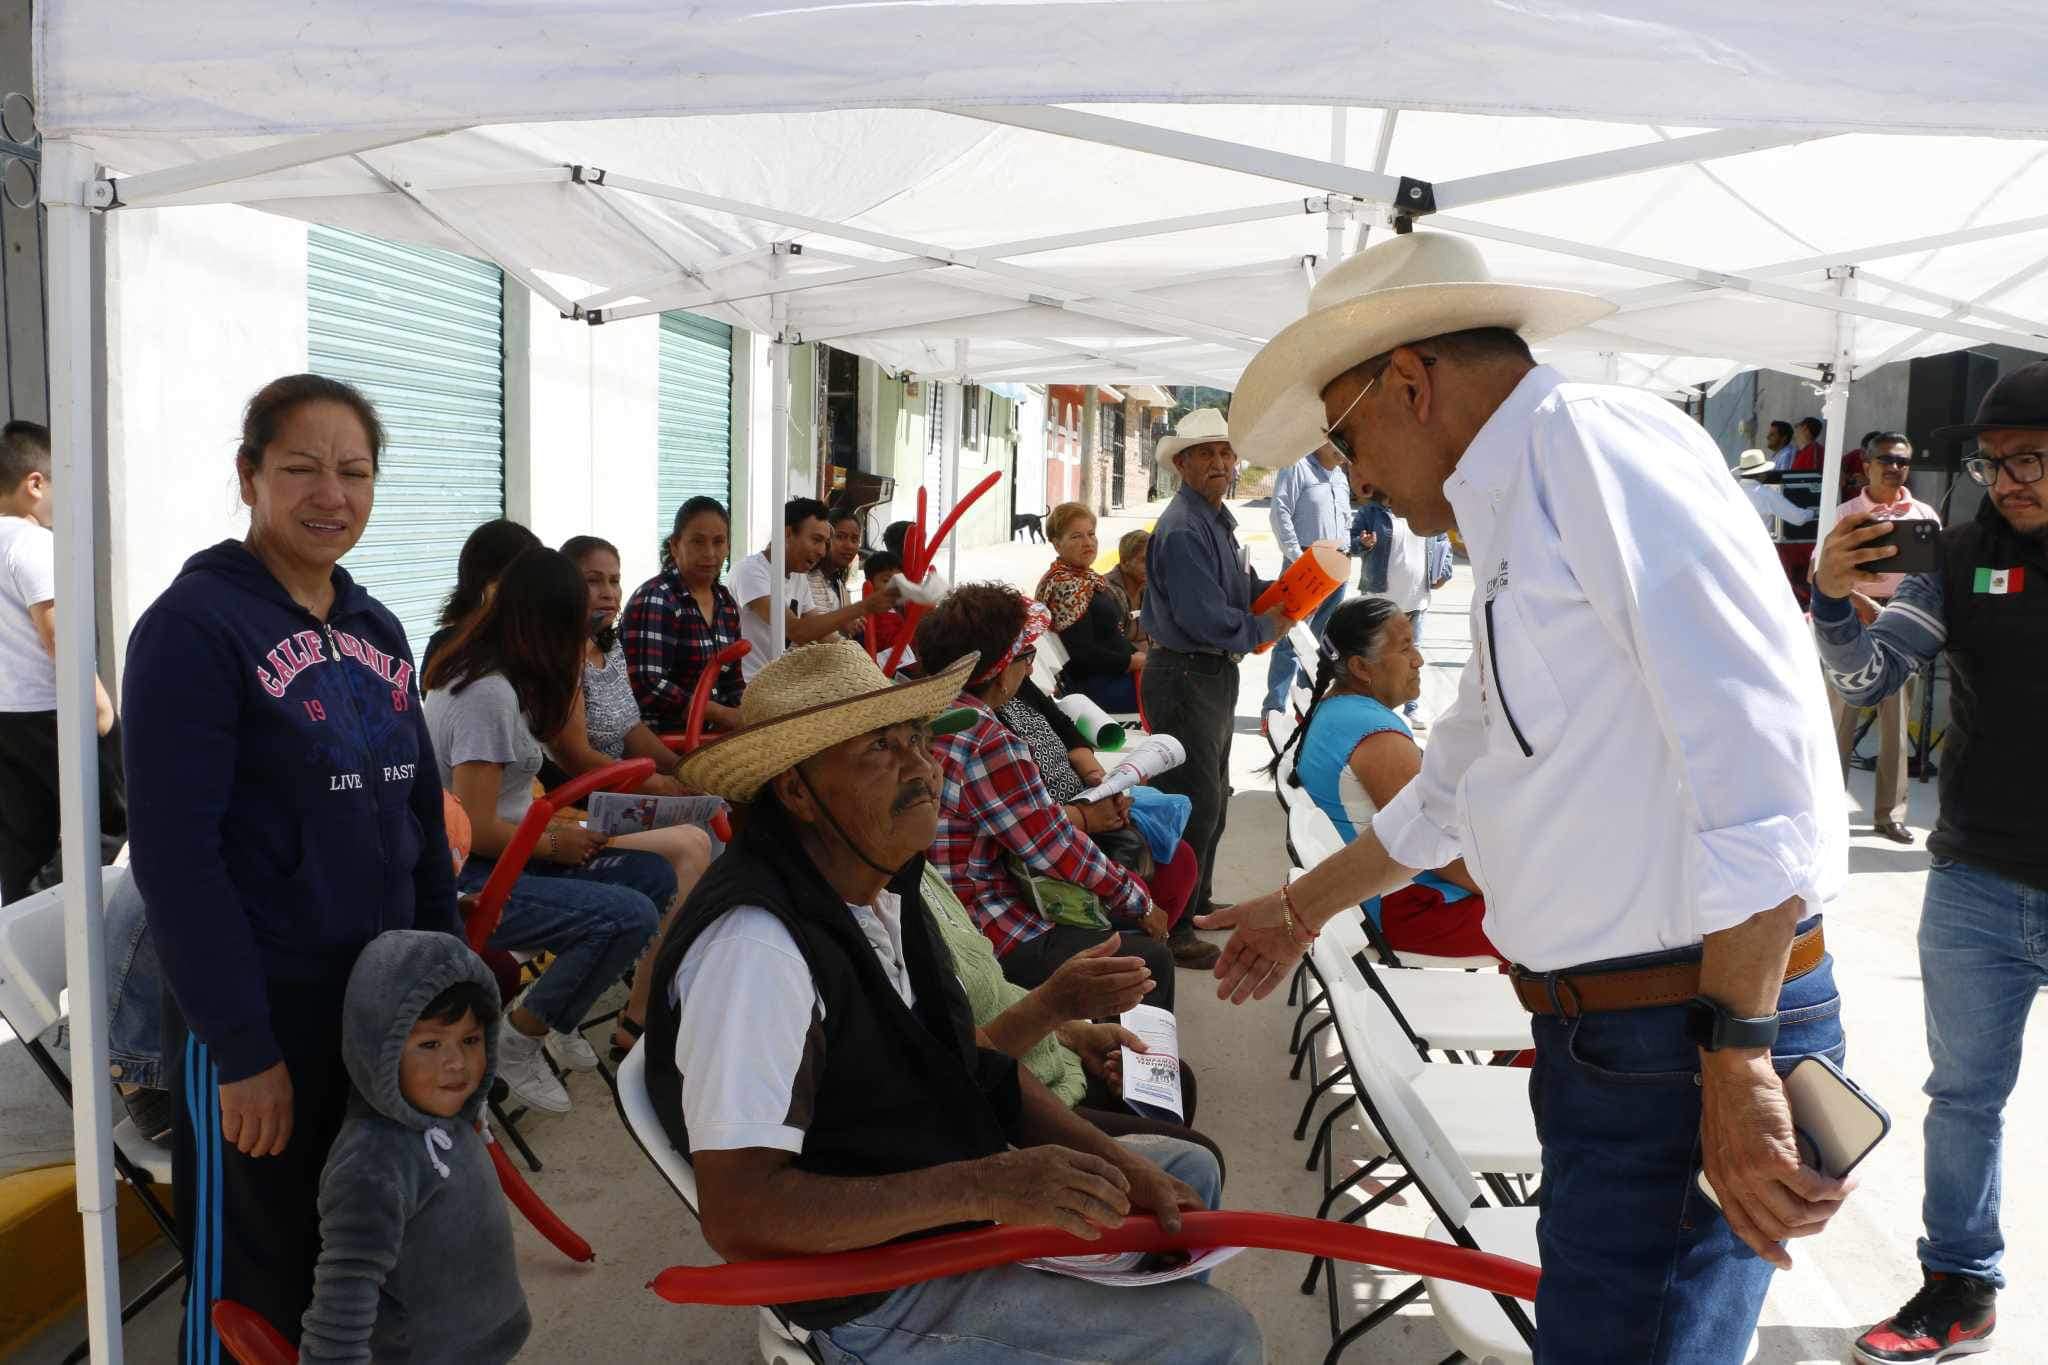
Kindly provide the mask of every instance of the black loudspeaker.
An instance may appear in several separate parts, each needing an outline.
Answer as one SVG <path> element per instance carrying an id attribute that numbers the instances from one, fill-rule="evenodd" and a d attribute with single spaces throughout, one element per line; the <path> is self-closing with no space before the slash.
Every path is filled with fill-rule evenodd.
<path id="1" fill-rule="evenodd" d="M 1998 360 L 1968 350 L 1911 360 L 1908 385 L 1906 431 L 1920 449 L 1924 466 L 1956 474 L 1963 448 L 1973 443 L 1952 438 L 1936 440 L 1931 433 L 1941 426 L 1971 421 L 1986 391 L 1998 377 Z"/>

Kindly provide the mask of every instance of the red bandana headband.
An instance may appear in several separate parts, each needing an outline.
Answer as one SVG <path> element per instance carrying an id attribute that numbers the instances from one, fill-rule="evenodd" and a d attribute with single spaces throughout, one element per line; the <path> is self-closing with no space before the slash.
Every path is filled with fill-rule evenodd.
<path id="1" fill-rule="evenodd" d="M 1027 604 L 1026 620 L 1016 639 L 1007 650 L 971 678 L 969 687 L 979 686 L 996 677 L 1022 653 L 1034 647 L 1037 641 L 1051 628 L 1050 612 L 1042 602 L 1031 600 Z"/>

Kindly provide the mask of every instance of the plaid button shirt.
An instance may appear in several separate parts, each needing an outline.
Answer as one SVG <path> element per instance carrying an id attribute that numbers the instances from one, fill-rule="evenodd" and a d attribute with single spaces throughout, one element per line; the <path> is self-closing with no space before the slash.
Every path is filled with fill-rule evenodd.
<path id="1" fill-rule="evenodd" d="M 737 601 L 722 583 L 713 585 L 714 620 L 706 622 L 696 600 L 673 571 L 666 571 L 644 584 L 630 597 L 621 621 L 620 634 L 632 688 L 644 719 L 657 729 L 676 731 L 686 726 L 691 695 L 704 668 L 718 651 L 741 638 Z M 724 706 L 738 707 L 744 686 L 738 662 L 725 665 L 711 690 L 711 699 Z"/>
<path id="2" fill-rule="evenodd" d="M 943 772 L 940 822 L 931 857 L 1000 955 L 1052 928 L 1003 859 L 1013 853 L 1035 873 L 1083 886 L 1099 895 L 1112 919 L 1136 921 L 1146 913 L 1150 900 L 1139 881 L 1100 852 L 1090 838 L 1069 819 L 1047 791 L 1027 747 L 977 697 L 964 693 L 955 704 L 974 708 L 980 715 L 969 729 L 934 740 L 934 751 Z"/>

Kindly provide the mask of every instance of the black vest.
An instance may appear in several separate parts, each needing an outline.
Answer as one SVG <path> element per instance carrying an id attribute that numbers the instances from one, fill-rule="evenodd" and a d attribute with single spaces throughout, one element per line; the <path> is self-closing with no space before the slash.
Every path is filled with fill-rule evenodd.
<path id="1" fill-rule="evenodd" d="M 939 930 L 921 897 L 920 878 L 926 860 L 919 856 L 889 884 L 901 899 L 903 948 L 917 1006 L 905 1007 L 843 901 L 804 856 L 785 816 L 772 806 L 757 806 L 738 839 L 698 883 L 657 953 L 644 1042 L 649 1094 L 672 1143 L 686 1158 L 690 1150 L 675 1059 L 678 1012 L 670 997 L 673 979 L 690 945 L 728 911 L 741 906 L 763 907 L 782 921 L 803 954 L 824 1005 L 825 1049 L 817 1067 L 815 1098 L 796 1167 L 819 1175 L 851 1177 L 897 1174 L 994 1154 L 1007 1149 L 1022 1106 L 1015 1061 L 977 1046 L 973 1018 Z M 789 1305 L 785 1311 L 798 1325 L 815 1330 L 852 1320 L 887 1297 L 877 1294 Z"/>
<path id="2" fill-rule="evenodd" d="M 2033 887 L 2048 889 L 2048 820 L 2039 801 L 2048 778 L 2048 542 L 2013 532 L 1988 498 L 1973 521 L 1947 529 L 1942 536 L 1946 652 L 1951 669 L 1950 722 L 1940 757 L 1938 825 L 1927 844 L 1932 854 L 1975 864 Z M 2002 570 L 2019 571 L 2019 591 L 1991 592 L 1990 574 Z"/>

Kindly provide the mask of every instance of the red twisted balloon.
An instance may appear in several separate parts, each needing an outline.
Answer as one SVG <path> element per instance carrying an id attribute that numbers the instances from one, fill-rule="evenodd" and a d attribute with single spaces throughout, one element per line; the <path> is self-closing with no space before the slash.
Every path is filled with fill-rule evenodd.
<path id="1" fill-rule="evenodd" d="M 1053 1229 L 992 1227 L 841 1253 L 700 1267 L 678 1266 L 662 1271 L 648 1286 L 669 1302 L 738 1305 L 776 1304 L 887 1291 L 906 1285 L 1032 1258 L 1134 1251 L 1150 1252 L 1243 1246 L 1372 1264 L 1402 1272 L 1447 1279 L 1533 1302 L 1539 1275 L 1538 1268 L 1494 1254 L 1335 1221 L 1257 1212 L 1220 1211 L 1183 1214 L 1181 1232 L 1168 1234 L 1151 1216 L 1134 1216 L 1090 1242 Z"/>
<path id="2" fill-rule="evenodd" d="M 1001 471 L 992 471 L 957 503 L 927 542 L 924 533 L 926 506 L 926 489 L 918 489 L 918 515 L 905 542 L 904 573 L 912 583 L 922 583 L 936 551 L 957 524 L 962 515 L 984 494 L 1000 480 Z M 921 604 L 912 603 L 906 609 L 907 628 L 898 639 L 884 668 L 885 676 L 894 677 L 908 643 L 927 608 Z"/>
<path id="3" fill-rule="evenodd" d="M 466 938 L 472 951 L 481 952 L 497 927 L 507 898 L 538 842 L 555 815 L 596 791 L 633 791 L 654 773 L 653 759 L 639 758 L 613 763 L 574 778 L 532 802 L 508 844 L 496 860 L 494 870 L 467 913 Z"/>

